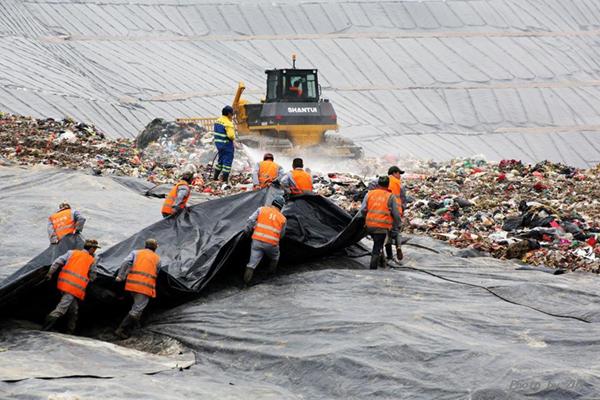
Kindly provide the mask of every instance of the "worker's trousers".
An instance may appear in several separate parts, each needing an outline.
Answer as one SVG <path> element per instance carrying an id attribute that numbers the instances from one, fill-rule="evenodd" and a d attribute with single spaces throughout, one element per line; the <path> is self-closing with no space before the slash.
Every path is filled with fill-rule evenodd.
<path id="1" fill-rule="evenodd" d="M 132 306 L 129 312 L 130 316 L 135 319 L 140 319 L 143 312 L 149 303 L 150 297 L 144 294 L 132 292 L 133 302 Z"/>
<path id="2" fill-rule="evenodd" d="M 255 269 L 264 257 L 265 255 L 269 260 L 269 267 L 272 271 L 276 268 L 280 255 L 279 246 L 272 245 L 261 241 L 256 240 L 252 240 L 251 251 L 250 259 L 247 265 L 247 268 Z"/>
<path id="3" fill-rule="evenodd" d="M 377 255 L 381 254 L 383 249 L 384 245 L 387 235 L 386 233 L 371 233 L 371 238 L 372 236 L 373 242 L 372 255 Z"/>
<path id="4" fill-rule="evenodd" d="M 58 304 L 55 308 L 50 314 L 51 317 L 59 318 L 67 314 L 68 316 L 69 325 L 75 325 L 78 317 L 78 310 L 79 300 L 71 294 L 67 293 L 63 293 L 62 297 Z"/>
<path id="5" fill-rule="evenodd" d="M 225 174 L 229 175 L 232 169 L 232 165 L 234 157 L 234 145 L 232 140 L 227 143 L 217 143 L 218 158 L 218 162 L 214 169 L 217 171 L 221 171 Z"/>

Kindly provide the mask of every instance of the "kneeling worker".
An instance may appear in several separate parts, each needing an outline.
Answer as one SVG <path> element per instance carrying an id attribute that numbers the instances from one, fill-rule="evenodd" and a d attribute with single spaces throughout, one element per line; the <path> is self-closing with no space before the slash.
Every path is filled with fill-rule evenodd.
<path id="1" fill-rule="evenodd" d="M 185 172 L 181 177 L 180 181 L 175 184 L 165 199 L 161 211 L 163 218 L 177 215 L 185 209 L 188 200 L 191 194 L 191 184 L 193 180 L 193 173 L 189 172 Z"/>
<path id="2" fill-rule="evenodd" d="M 67 333 L 73 333 L 76 327 L 78 316 L 79 301 L 83 301 L 85 297 L 86 289 L 89 282 L 94 280 L 96 276 L 95 266 L 96 262 L 94 255 L 96 250 L 99 246 L 97 240 L 86 240 L 84 246 L 84 250 L 71 250 L 66 253 L 55 260 L 47 274 L 46 279 L 51 280 L 55 272 L 61 268 L 58 278 L 57 287 L 63 294 L 61 299 L 57 306 L 46 318 L 43 328 L 43 330 L 50 330 L 61 317 L 68 313 L 67 329 Z"/>
<path id="3" fill-rule="evenodd" d="M 64 202 L 59 205 L 59 210 L 48 218 L 48 223 L 47 228 L 49 239 L 51 244 L 56 244 L 64 237 L 71 234 L 79 234 L 83 229 L 86 220 L 77 210 L 72 210 L 70 204 Z"/>
<path id="4" fill-rule="evenodd" d="M 252 279 L 254 271 L 265 255 L 270 259 L 269 272 L 275 273 L 280 255 L 279 245 L 280 239 L 284 236 L 286 225 L 286 217 L 280 212 L 286 203 L 282 196 L 276 196 L 273 200 L 271 206 L 260 207 L 249 219 L 246 229 L 248 233 L 253 230 L 250 260 L 246 267 L 244 275 L 244 281 L 247 286 Z"/>
<path id="5" fill-rule="evenodd" d="M 252 174 L 253 186 L 254 190 L 261 189 L 268 187 L 275 181 L 282 178 L 284 174 L 281 166 L 274 162 L 274 156 L 270 153 L 266 153 L 263 157 L 263 161 L 256 164 Z"/>
<path id="6" fill-rule="evenodd" d="M 370 269 L 377 269 L 379 264 L 382 268 L 386 266 L 386 260 L 382 253 L 386 237 L 388 235 L 400 225 L 401 221 L 397 206 L 393 194 L 388 190 L 389 182 L 389 176 L 381 176 L 378 180 L 376 188 L 368 192 L 363 201 L 360 211 L 364 217 L 366 214 L 365 224 L 367 231 L 371 236 L 373 240 L 373 246 L 370 264 Z"/>
<path id="7" fill-rule="evenodd" d="M 115 332 L 115 335 L 121 338 L 125 338 L 129 337 L 129 328 L 138 324 L 144 310 L 148 304 L 150 299 L 156 297 L 156 281 L 160 267 L 160 258 L 156 251 L 158 244 L 155 239 L 147 239 L 145 242 L 145 248 L 132 251 L 124 261 L 115 280 L 120 282 L 126 279 L 125 290 L 131 292 L 133 297 L 133 303 L 132 307 Z"/>
<path id="8" fill-rule="evenodd" d="M 292 165 L 293 170 L 288 173 L 282 180 L 282 185 L 286 191 L 293 195 L 297 195 L 309 193 L 313 193 L 312 176 L 303 169 L 303 160 L 300 158 L 294 158 Z"/>

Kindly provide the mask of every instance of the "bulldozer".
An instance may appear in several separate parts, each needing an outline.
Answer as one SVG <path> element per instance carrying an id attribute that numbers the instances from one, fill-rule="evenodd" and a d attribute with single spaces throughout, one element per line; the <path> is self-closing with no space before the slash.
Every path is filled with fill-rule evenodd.
<path id="1" fill-rule="evenodd" d="M 331 102 L 321 96 L 321 88 L 319 84 L 317 69 L 296 69 L 296 56 L 292 55 L 292 68 L 266 70 L 266 94 L 260 103 L 251 103 L 241 97 L 246 87 L 243 82 L 239 82 L 232 105 L 234 112 L 234 121 L 240 142 L 250 147 L 290 155 L 310 151 L 312 155 L 337 158 L 362 158 L 362 148 L 338 134 L 337 116 Z M 197 123 L 202 125 L 210 132 L 216 118 L 178 118 L 177 123 Z"/>

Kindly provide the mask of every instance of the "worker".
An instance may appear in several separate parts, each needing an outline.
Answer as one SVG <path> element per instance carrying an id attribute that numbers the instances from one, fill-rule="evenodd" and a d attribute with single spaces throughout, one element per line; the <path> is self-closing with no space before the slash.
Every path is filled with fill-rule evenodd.
<path id="1" fill-rule="evenodd" d="M 122 321 L 116 330 L 115 335 L 123 339 L 129 337 L 129 331 L 131 327 L 137 326 L 144 310 L 151 299 L 156 297 L 156 283 L 158 272 L 160 268 L 160 257 L 156 252 L 158 244 L 156 239 L 146 239 L 144 249 L 134 250 L 127 256 L 120 268 L 115 280 L 118 282 L 125 280 L 125 290 L 132 293 L 133 299 L 133 304 L 129 312 Z"/>
<path id="2" fill-rule="evenodd" d="M 253 186 L 255 190 L 265 188 L 271 186 L 272 183 L 282 178 L 284 174 L 283 169 L 281 166 L 274 162 L 274 156 L 270 152 L 263 155 L 263 161 L 256 163 L 255 167 L 252 174 Z"/>
<path id="3" fill-rule="evenodd" d="M 294 195 L 304 194 L 313 192 L 312 176 L 303 169 L 303 160 L 300 158 L 294 158 L 292 165 L 293 170 L 288 173 L 282 180 L 282 185 L 286 191 Z"/>
<path id="4" fill-rule="evenodd" d="M 388 169 L 389 185 L 389 189 L 394 197 L 395 199 L 398 212 L 402 219 L 403 216 L 405 201 L 405 192 L 402 186 L 401 176 L 405 172 L 396 166 L 393 166 Z M 388 260 L 393 259 L 392 247 L 395 243 L 396 253 L 398 260 L 402 260 L 403 256 L 400 240 L 400 233 L 401 225 L 398 225 L 395 230 L 390 231 L 390 234 L 386 240 L 385 249 L 386 255 Z"/>
<path id="5" fill-rule="evenodd" d="M 79 211 L 72 210 L 70 204 L 64 202 L 59 205 L 57 212 L 51 215 L 48 219 L 47 229 L 49 238 L 51 244 L 56 244 L 64 237 L 68 235 L 81 233 L 86 220 Z"/>
<path id="6" fill-rule="evenodd" d="M 214 124 L 214 140 L 218 153 L 218 164 L 215 166 L 213 179 L 217 180 L 222 171 L 222 180 L 227 183 L 231 170 L 234 157 L 234 149 L 235 131 L 233 123 L 233 115 L 234 111 L 231 106 L 225 106 L 222 110 L 222 115 Z"/>
<path id="7" fill-rule="evenodd" d="M 369 191 L 363 200 L 360 211 L 361 215 L 365 217 L 365 223 L 367 231 L 371 236 L 373 240 L 373 245 L 370 263 L 370 269 L 377 269 L 379 266 L 386 267 L 386 260 L 382 253 L 386 237 L 389 233 L 398 227 L 400 223 L 400 217 L 394 196 L 389 190 L 389 176 L 382 176 L 378 178 L 377 187 Z"/>
<path id="8" fill-rule="evenodd" d="M 269 273 L 275 273 L 280 255 L 279 244 L 280 240 L 284 235 L 286 227 L 286 217 L 280 212 L 285 204 L 285 200 L 281 195 L 277 195 L 272 201 L 271 206 L 260 207 L 249 219 L 246 228 L 247 233 L 253 232 L 250 259 L 245 269 L 244 276 L 244 282 L 247 286 L 252 279 L 255 269 L 265 255 L 269 260 Z"/>
<path id="9" fill-rule="evenodd" d="M 51 266 L 46 276 L 46 280 L 50 281 L 57 270 L 62 269 L 58 276 L 57 289 L 63 293 L 61 299 L 56 307 L 46 318 L 43 328 L 43 330 L 50 330 L 61 317 L 68 313 L 67 329 L 67 333 L 73 333 L 76 327 L 78 315 L 79 302 L 84 300 L 87 286 L 89 282 L 94 280 L 96 276 L 96 261 L 94 255 L 95 251 L 99 248 L 97 240 L 86 240 L 84 244 L 83 250 L 71 250 L 56 259 Z"/>
<path id="10" fill-rule="evenodd" d="M 292 95 L 293 97 L 295 94 L 295 97 L 301 97 L 303 92 L 302 88 L 300 87 L 301 83 L 301 79 L 298 79 L 288 88 Z"/>
<path id="11" fill-rule="evenodd" d="M 181 178 L 173 187 L 165 199 L 161 211 L 164 218 L 177 215 L 186 208 L 187 202 L 191 194 L 191 184 L 194 178 L 193 173 L 189 172 L 186 172 L 182 174 Z"/>

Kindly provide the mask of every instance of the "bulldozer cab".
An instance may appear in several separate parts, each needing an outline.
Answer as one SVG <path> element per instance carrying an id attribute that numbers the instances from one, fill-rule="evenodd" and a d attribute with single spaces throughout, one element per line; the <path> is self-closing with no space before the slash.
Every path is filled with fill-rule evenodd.
<path id="1" fill-rule="evenodd" d="M 318 74 L 316 69 L 275 69 L 265 71 L 267 75 L 267 84 L 266 103 L 287 102 L 301 102 L 314 103 L 319 102 L 319 95 Z"/>

